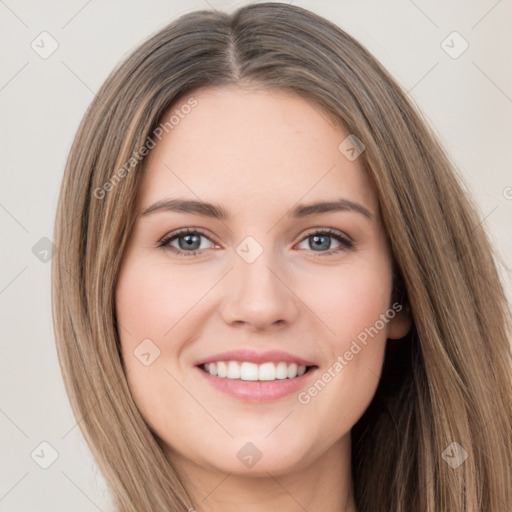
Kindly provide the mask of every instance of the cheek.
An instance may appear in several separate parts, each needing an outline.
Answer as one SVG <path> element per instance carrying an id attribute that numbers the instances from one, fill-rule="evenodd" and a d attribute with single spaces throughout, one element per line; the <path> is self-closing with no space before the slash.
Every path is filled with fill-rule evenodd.
<path id="1" fill-rule="evenodd" d="M 310 307 L 332 331 L 324 337 L 326 355 L 324 359 L 325 364 L 320 370 L 317 379 L 299 395 L 298 400 L 307 416 L 321 419 L 325 424 L 326 429 L 333 437 L 349 430 L 360 417 L 371 401 L 377 387 L 381 372 L 387 337 L 387 322 L 382 320 L 388 311 L 392 285 L 391 273 L 384 264 L 379 265 L 363 265 L 340 271 L 336 280 L 331 279 L 323 283 L 326 292 L 322 294 L 311 294 Z"/>
<path id="2" fill-rule="evenodd" d="M 202 279 L 194 279 L 190 272 L 177 270 L 170 270 L 164 263 L 156 264 L 152 263 L 145 265 L 143 261 L 137 261 L 132 264 L 128 263 L 121 271 L 116 292 L 116 307 L 117 317 L 121 327 L 126 329 L 119 329 L 123 344 L 130 345 L 138 343 L 143 339 L 150 338 L 161 344 L 164 339 L 168 340 L 174 329 L 178 329 L 182 319 L 193 313 L 194 307 L 215 283 L 214 277 Z"/>
<path id="3" fill-rule="evenodd" d="M 116 312 L 123 360 L 132 397 L 149 426 L 158 431 L 158 426 L 168 424 L 169 398 L 178 410 L 186 410 L 187 397 L 180 390 L 172 378 L 183 347 L 179 341 L 183 336 L 183 330 L 188 329 L 188 336 L 194 331 L 191 326 L 199 324 L 193 318 L 199 308 L 193 308 L 208 290 L 208 283 L 202 284 L 201 280 L 191 279 L 190 272 L 172 270 L 163 263 L 150 263 L 142 257 L 127 259 L 121 269 L 116 290 Z"/>
<path id="4" fill-rule="evenodd" d="M 327 338 L 330 349 L 338 352 L 348 349 L 351 341 L 366 329 L 371 328 L 388 309 L 390 300 L 392 286 L 391 273 L 383 261 L 380 265 L 375 265 L 369 264 L 341 268 L 335 273 L 326 273 L 324 277 L 318 275 L 310 282 L 301 278 L 301 296 L 323 324 L 329 329 L 325 331 L 330 334 Z"/>

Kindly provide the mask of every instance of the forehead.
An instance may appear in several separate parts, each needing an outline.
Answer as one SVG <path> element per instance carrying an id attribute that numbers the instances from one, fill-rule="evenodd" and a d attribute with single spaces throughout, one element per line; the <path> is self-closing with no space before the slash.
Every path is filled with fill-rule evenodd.
<path id="1" fill-rule="evenodd" d="M 376 211 L 377 205 L 370 181 L 360 159 L 351 161 L 339 149 L 340 143 L 350 135 L 347 131 L 335 123 L 323 109 L 293 93 L 277 89 L 250 89 L 237 86 L 202 89 L 184 97 L 170 109 L 162 119 L 162 123 L 168 122 L 160 140 L 147 157 L 139 198 L 143 205 L 169 195 L 192 196 L 236 206 L 259 207 L 263 204 L 279 203 L 287 207 L 302 199 L 306 202 L 343 197 L 361 202 L 370 210 Z"/>

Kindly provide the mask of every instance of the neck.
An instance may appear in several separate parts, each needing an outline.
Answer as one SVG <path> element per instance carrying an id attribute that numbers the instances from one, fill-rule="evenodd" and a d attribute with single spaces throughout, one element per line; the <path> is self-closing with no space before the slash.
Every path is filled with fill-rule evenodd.
<path id="1" fill-rule="evenodd" d="M 337 512 L 357 512 L 354 501 L 352 482 L 350 433 L 331 447 L 321 456 L 309 464 L 298 469 L 276 473 L 271 470 L 264 471 L 262 475 L 256 477 L 244 474 L 223 473 L 205 468 L 185 459 L 178 458 L 174 452 L 171 460 L 174 466 L 186 475 L 187 489 L 194 500 L 195 508 L 189 508 L 198 512 L 240 512 L 256 512 L 272 510 L 283 512 L 297 512 L 307 510 L 321 510 Z"/>

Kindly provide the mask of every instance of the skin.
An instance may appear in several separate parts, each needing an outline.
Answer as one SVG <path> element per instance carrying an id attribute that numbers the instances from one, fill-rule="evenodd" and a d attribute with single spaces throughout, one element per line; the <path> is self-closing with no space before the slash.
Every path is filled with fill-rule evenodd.
<path id="1" fill-rule="evenodd" d="M 187 476 L 188 488 L 198 509 L 206 511 L 321 510 L 355 512 L 350 465 L 350 430 L 368 406 L 379 382 L 387 338 L 401 338 L 409 331 L 409 321 L 402 312 L 389 321 L 308 404 L 301 404 L 296 392 L 272 402 L 250 402 L 223 394 L 199 375 L 194 363 L 202 358 L 236 348 L 249 348 L 257 351 L 282 350 L 314 362 L 319 367 L 305 391 L 343 355 L 362 331 L 372 326 L 392 306 L 392 258 L 379 213 L 378 202 L 360 158 L 350 162 L 337 148 L 349 133 L 336 125 L 321 109 L 288 91 L 229 86 L 195 91 L 196 106 L 150 152 L 136 205 L 139 213 L 124 254 L 115 296 L 124 362 L 132 395 L 141 413 L 180 474 Z M 151 204 L 171 196 L 218 203 L 231 213 L 230 219 L 219 220 L 190 213 L 164 211 L 142 214 Z M 372 220 L 355 211 L 337 211 L 296 219 L 286 214 L 298 204 L 341 199 L 357 203 L 371 212 Z M 180 256 L 158 244 L 163 238 L 182 228 L 198 228 L 206 233 L 196 254 Z M 326 227 L 351 238 L 355 245 L 349 250 L 332 237 L 320 240 L 320 251 L 309 236 Z M 254 238 L 264 251 L 250 264 L 235 251 L 248 235 Z M 148 367 L 133 354 L 143 339 L 150 339 L 161 353 Z M 236 454 L 249 441 L 263 454 L 260 460 L 249 469 Z M 329 257 L 321 253 L 339 248 Z M 178 238 L 170 246 L 180 249 Z M 187 97 L 172 110 L 186 103 Z"/>

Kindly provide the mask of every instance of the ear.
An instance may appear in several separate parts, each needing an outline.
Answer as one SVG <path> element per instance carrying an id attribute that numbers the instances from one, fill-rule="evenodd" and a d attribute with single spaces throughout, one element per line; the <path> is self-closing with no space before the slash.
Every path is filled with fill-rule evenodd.
<path id="1" fill-rule="evenodd" d="M 387 332 L 387 337 L 391 339 L 400 339 L 404 337 L 409 331 L 412 325 L 412 322 L 409 309 L 407 306 L 398 311 L 393 318 L 389 320 Z"/>

